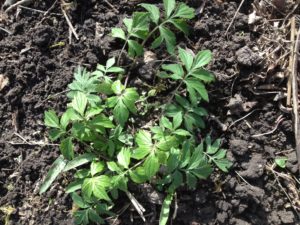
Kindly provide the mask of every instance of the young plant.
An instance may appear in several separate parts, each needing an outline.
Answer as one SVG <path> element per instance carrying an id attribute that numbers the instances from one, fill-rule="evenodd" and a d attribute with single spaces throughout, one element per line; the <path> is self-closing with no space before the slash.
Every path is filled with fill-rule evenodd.
<path id="1" fill-rule="evenodd" d="M 176 44 L 176 37 L 174 33 L 170 28 L 170 25 L 188 35 L 189 31 L 188 26 L 185 20 L 194 18 L 195 14 L 195 9 L 188 7 L 185 3 L 180 3 L 176 4 L 175 0 L 164 0 L 164 7 L 163 17 L 161 17 L 161 13 L 159 8 L 152 4 L 148 4 L 144 3 L 139 5 L 147 10 L 147 12 L 134 12 L 132 18 L 126 18 L 122 21 L 125 24 L 126 30 L 119 28 L 112 28 L 112 37 L 119 38 L 125 41 L 120 56 L 122 55 L 127 45 L 128 45 L 128 55 L 131 57 L 139 56 L 143 55 L 145 45 L 148 40 L 153 36 L 155 36 L 151 46 L 154 49 L 159 47 L 163 43 L 165 43 L 167 50 L 170 54 L 173 54 Z M 149 27 L 153 27 L 152 31 Z M 156 36 L 157 30 L 158 34 Z"/>
<path id="2" fill-rule="evenodd" d="M 61 173 L 73 171 L 73 180 L 66 188 L 66 192 L 71 195 L 73 202 L 73 211 L 75 224 L 104 223 L 107 216 L 116 216 L 113 212 L 114 202 L 122 192 L 136 205 L 136 201 L 128 188 L 128 184 L 138 184 L 147 182 L 166 194 L 162 207 L 159 220 L 159 225 L 165 225 L 168 220 L 172 200 L 180 186 L 187 185 L 190 189 L 195 189 L 199 179 L 206 179 L 213 171 L 213 164 L 222 171 L 227 172 L 231 164 L 226 158 L 226 150 L 220 148 L 220 139 L 213 142 L 209 136 L 202 140 L 195 133 L 205 126 L 203 117 L 207 115 L 207 111 L 199 106 L 200 100 L 209 100 L 205 84 L 215 79 L 208 71 L 202 68 L 209 63 L 212 57 L 211 51 L 204 50 L 195 55 L 189 51 L 178 48 L 178 57 L 181 63 L 164 65 L 159 77 L 167 82 L 171 79 L 170 85 L 178 85 L 165 103 L 161 103 L 163 109 L 158 116 L 158 122 L 148 121 L 146 115 L 141 116 L 140 107 L 135 106 L 150 97 L 154 98 L 159 97 L 156 91 L 141 99 L 137 89 L 123 85 L 122 78 L 119 74 L 125 72 L 122 68 L 114 66 L 115 58 L 108 59 L 105 65 L 98 65 L 96 71 L 90 73 L 80 67 L 74 74 L 74 80 L 69 86 L 70 92 L 66 95 L 71 99 L 65 112 L 59 117 L 53 110 L 45 111 L 45 125 L 49 127 L 49 136 L 52 141 L 59 141 L 60 155 L 54 162 L 40 188 L 40 194 L 44 193 Z M 148 11 L 134 13 L 132 19 L 123 19 L 127 31 L 114 27 L 112 31 L 113 36 L 123 39 L 125 43 L 122 49 L 121 55 L 127 46 L 129 55 L 134 57 L 142 55 L 145 44 L 150 37 L 156 35 L 152 44 L 154 49 L 164 42 L 169 53 L 174 53 L 176 38 L 169 26 L 171 25 L 187 34 L 188 32 L 186 20 L 194 17 L 194 10 L 183 3 L 176 4 L 174 0 L 164 0 L 164 17 L 160 17 L 160 10 L 157 6 L 149 4 L 139 4 Z M 128 123 L 129 119 L 132 115 L 147 122 L 153 122 L 153 126 L 142 126 L 133 119 Z M 142 212 L 138 211 L 143 219 Z M 150 32 L 150 27 L 154 27 Z"/>

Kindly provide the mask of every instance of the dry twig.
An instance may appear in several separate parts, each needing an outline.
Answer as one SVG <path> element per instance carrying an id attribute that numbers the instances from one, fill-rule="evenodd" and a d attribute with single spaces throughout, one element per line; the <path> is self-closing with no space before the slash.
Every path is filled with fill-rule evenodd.
<path id="1" fill-rule="evenodd" d="M 242 6 L 245 1 L 246 0 L 242 0 L 238 8 L 235 13 L 235 14 L 230 23 L 225 33 L 225 37 L 226 36 L 234 21 L 236 17 Z"/>
<path id="2" fill-rule="evenodd" d="M 71 30 L 76 39 L 79 40 L 79 38 L 70 20 L 66 12 L 63 8 L 63 6 L 61 6 L 61 9 L 64 16 L 66 20 L 68 25 L 69 25 L 69 27 Z"/>
<path id="3" fill-rule="evenodd" d="M 6 13 L 19 6 L 20 5 L 24 4 L 25 3 L 29 3 L 33 0 L 22 0 L 20 1 L 19 1 L 12 5 L 8 7 L 5 11 L 5 13 Z"/>

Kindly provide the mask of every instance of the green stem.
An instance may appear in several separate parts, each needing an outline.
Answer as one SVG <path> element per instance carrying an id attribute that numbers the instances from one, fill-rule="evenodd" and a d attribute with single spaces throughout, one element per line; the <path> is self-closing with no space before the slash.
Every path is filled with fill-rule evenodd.
<path id="1" fill-rule="evenodd" d="M 119 63 L 120 65 L 120 60 L 122 55 L 123 55 L 125 48 L 130 37 L 130 35 L 128 35 L 128 37 L 126 39 L 124 44 L 122 48 L 119 56 L 117 61 L 117 65 L 120 66 Z"/>

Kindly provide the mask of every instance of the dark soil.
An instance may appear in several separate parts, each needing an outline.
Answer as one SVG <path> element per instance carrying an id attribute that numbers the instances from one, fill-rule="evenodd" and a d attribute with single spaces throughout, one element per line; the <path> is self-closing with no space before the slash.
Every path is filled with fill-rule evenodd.
<path id="1" fill-rule="evenodd" d="M 121 44 L 109 37 L 110 28 L 121 25 L 121 19 L 133 11 L 139 2 L 122 0 L 111 1 L 119 12 L 117 15 L 105 2 L 92 0 L 88 1 L 79 0 L 76 9 L 70 12 L 72 16 L 71 21 L 75 25 L 80 40 L 73 39 L 70 45 L 68 27 L 58 5 L 45 18 L 43 13 L 23 9 L 17 14 L 13 10 L 7 17 L 0 11 L 0 26 L 12 32 L 11 36 L 0 29 L 0 73 L 9 79 L 9 84 L 0 91 L 0 209 L 1 225 L 7 215 L 3 209 L 11 206 L 14 210 L 8 219 L 11 225 L 56 225 L 71 224 L 72 202 L 63 189 L 66 185 L 68 177 L 61 177 L 45 195 L 38 196 L 38 188 L 45 174 L 58 154 L 58 148 L 54 146 L 19 144 L 24 142 L 15 133 L 20 135 L 30 142 L 47 142 L 47 134 L 43 121 L 43 112 L 51 107 L 58 112 L 64 111 L 67 100 L 64 93 L 73 76 L 73 72 L 78 64 L 93 70 L 98 64 L 106 61 L 110 52 L 121 49 Z M 296 157 L 294 147 L 291 115 L 280 110 L 279 102 L 273 100 L 276 94 L 261 94 L 254 88 L 266 83 L 261 77 L 265 70 L 264 61 L 255 50 L 256 41 L 260 34 L 253 32 L 247 23 L 248 15 L 251 11 L 251 1 L 246 1 L 226 37 L 225 32 L 241 1 L 229 1 L 207 1 L 204 12 L 192 21 L 193 31 L 188 42 L 180 43 L 194 50 L 209 49 L 214 52 L 214 60 L 209 69 L 215 73 L 218 81 L 209 88 L 211 98 L 208 107 L 211 114 L 207 122 L 209 131 L 213 137 L 222 137 L 225 148 L 228 148 L 228 157 L 235 163 L 230 173 L 226 174 L 217 171 L 208 181 L 202 181 L 196 191 L 180 190 L 177 194 L 178 211 L 173 224 L 181 225 L 185 224 L 194 225 L 200 224 L 263 225 L 299 224 L 299 219 L 293 208 L 272 174 L 266 170 L 266 165 L 272 161 L 278 153 L 283 152 L 289 157 L 286 172 L 297 174 Z M 145 186 L 132 192 L 146 209 L 148 224 L 158 224 L 157 219 L 159 214 L 160 204 L 155 205 L 144 192 Z M 119 218 L 116 224 L 143 224 L 138 215 L 132 208 L 128 208 Z M 36 1 L 28 6 L 46 12 L 55 0 Z M 265 135 L 258 135 L 273 130 L 279 117 L 283 119 L 273 133 Z M 192 0 L 188 3 L 196 8 L 201 7 L 202 1 Z M 249 116 L 229 127 L 231 123 L 251 112 Z M 49 47 L 59 42 L 65 42 L 63 46 Z M 119 203 L 118 208 L 124 207 L 124 201 Z M 283 188 L 289 193 L 289 189 L 283 184 Z"/>

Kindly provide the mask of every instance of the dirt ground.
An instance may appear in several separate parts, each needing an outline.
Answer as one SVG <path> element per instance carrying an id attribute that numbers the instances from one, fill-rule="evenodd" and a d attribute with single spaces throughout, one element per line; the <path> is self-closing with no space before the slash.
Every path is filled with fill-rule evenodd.
<path id="1" fill-rule="evenodd" d="M 209 49 L 214 53 L 214 59 L 209 68 L 216 76 L 217 82 L 209 86 L 210 102 L 207 107 L 210 113 L 207 123 L 207 130 L 214 137 L 221 137 L 230 159 L 234 164 L 228 174 L 215 172 L 209 180 L 199 183 L 197 190 L 192 192 L 182 189 L 178 192 L 177 201 L 178 206 L 177 215 L 172 224 L 185 225 L 223 224 L 228 225 L 284 225 L 300 224 L 295 205 L 299 204 L 298 190 L 294 196 L 290 183 L 275 176 L 268 168 L 274 162 L 275 156 L 288 156 L 287 169 L 277 171 L 292 175 L 298 174 L 291 114 L 280 107 L 282 100 L 274 101 L 277 92 L 265 93 L 256 88 L 269 82 L 261 78 L 266 72 L 265 60 L 260 54 L 260 47 L 258 43 L 261 33 L 252 29 L 248 22 L 248 16 L 252 11 L 251 1 L 245 1 L 227 34 L 225 33 L 241 1 L 227 0 L 229 1 L 207 1 L 203 10 L 192 22 L 192 32 L 187 43 L 179 43 L 194 50 Z M 76 9 L 70 11 L 71 20 L 79 36 L 79 40 L 74 39 L 69 43 L 69 29 L 58 5 L 48 14 L 23 8 L 18 11 L 14 10 L 7 15 L 0 12 L 0 27 L 7 29 L 11 34 L 0 30 L 0 74 L 8 78 L 9 82 L 0 92 L 0 219 L 0 224 L 23 225 L 56 225 L 71 224 L 72 203 L 70 197 L 63 190 L 68 181 L 68 177 L 61 176 L 44 196 L 38 196 L 38 188 L 49 167 L 58 154 L 58 147 L 50 145 L 44 146 L 39 143 L 47 142 L 47 133 L 43 121 L 43 112 L 51 107 L 58 112 L 65 110 L 67 99 L 64 92 L 72 79 L 74 70 L 78 64 L 93 70 L 98 63 L 104 63 L 112 52 L 121 49 L 121 44 L 109 36 L 112 27 L 120 26 L 122 19 L 138 7 L 138 1 L 115 0 L 111 2 L 119 14 L 104 2 L 93 0 L 78 0 Z M 132 191 L 136 197 L 146 208 L 148 224 L 157 224 L 160 206 L 149 202 L 142 187 Z M 115 224 L 143 224 L 136 212 L 130 207 L 118 219 Z M 42 11 L 47 11 L 55 0 L 38 1 L 27 6 Z M 204 1 L 189 0 L 188 4 L 198 9 Z M 276 80 L 271 83 L 278 85 L 278 90 L 286 83 Z M 120 210 L 125 204 L 121 200 L 118 207 Z M 292 198 L 290 202 L 284 191 Z M 142 80 L 146 75 L 141 75 Z"/>

